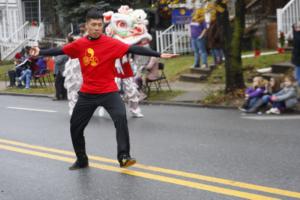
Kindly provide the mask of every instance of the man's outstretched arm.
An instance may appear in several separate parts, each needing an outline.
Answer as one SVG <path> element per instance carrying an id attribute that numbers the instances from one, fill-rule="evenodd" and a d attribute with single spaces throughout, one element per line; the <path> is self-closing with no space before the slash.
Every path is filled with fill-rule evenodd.
<path id="1" fill-rule="evenodd" d="M 62 49 L 63 48 L 55 48 L 43 49 L 39 49 L 39 47 L 32 47 L 30 51 L 30 55 L 33 56 L 54 56 L 63 55 L 65 54 Z"/>
<path id="2" fill-rule="evenodd" d="M 135 45 L 131 45 L 133 46 L 130 46 L 127 52 L 128 53 L 130 53 L 138 55 L 149 56 L 154 57 L 167 58 L 171 58 L 179 56 L 178 54 L 174 54 L 160 53 L 149 48 L 139 46 Z"/>

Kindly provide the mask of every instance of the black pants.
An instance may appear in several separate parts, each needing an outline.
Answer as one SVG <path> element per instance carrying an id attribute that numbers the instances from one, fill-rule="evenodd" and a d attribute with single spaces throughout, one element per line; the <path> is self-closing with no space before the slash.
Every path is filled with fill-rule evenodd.
<path id="1" fill-rule="evenodd" d="M 10 82 L 10 85 L 8 86 L 12 87 L 15 86 L 16 78 L 16 71 L 14 70 L 9 70 L 8 73 L 9 78 Z"/>
<path id="2" fill-rule="evenodd" d="M 56 97 L 58 99 L 66 99 L 67 97 L 67 91 L 64 86 L 64 83 L 65 79 L 60 72 L 56 75 L 55 79 L 55 83 Z"/>
<path id="3" fill-rule="evenodd" d="M 86 154 L 84 132 L 84 130 L 92 116 L 94 112 L 98 106 L 103 106 L 107 110 L 111 117 L 114 123 L 116 129 L 116 133 L 118 157 L 119 158 L 123 155 L 129 155 L 130 149 L 129 137 L 129 133 L 127 123 L 126 111 L 124 103 L 121 98 L 118 92 L 115 92 L 103 94 L 88 94 L 79 92 L 79 98 L 74 108 L 71 118 L 71 136 L 73 145 L 76 155 L 79 159 Z"/>

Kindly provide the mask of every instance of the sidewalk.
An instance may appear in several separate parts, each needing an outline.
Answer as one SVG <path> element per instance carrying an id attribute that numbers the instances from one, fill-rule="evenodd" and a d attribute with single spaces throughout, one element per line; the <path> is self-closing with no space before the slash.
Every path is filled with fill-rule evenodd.
<path id="1" fill-rule="evenodd" d="M 198 102 L 203 99 L 212 92 L 217 90 L 224 89 L 224 85 L 222 84 L 217 84 L 197 83 L 184 82 L 180 81 L 176 81 L 170 83 L 172 90 L 179 90 L 184 91 L 184 93 L 172 99 L 171 100 L 171 101 L 178 102 L 183 102 L 194 103 Z"/>
<path id="2" fill-rule="evenodd" d="M 0 91 L 2 91 L 6 89 L 6 86 L 4 81 L 0 81 Z"/>

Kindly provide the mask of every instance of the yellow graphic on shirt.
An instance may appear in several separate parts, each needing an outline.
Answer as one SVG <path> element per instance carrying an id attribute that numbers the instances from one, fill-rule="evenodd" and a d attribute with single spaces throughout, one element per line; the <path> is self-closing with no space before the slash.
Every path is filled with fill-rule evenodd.
<path id="1" fill-rule="evenodd" d="M 99 63 L 99 62 L 98 58 L 93 55 L 95 54 L 93 49 L 92 48 L 88 48 L 85 53 L 85 56 L 83 58 L 83 62 L 85 66 L 89 65 L 89 64 L 93 67 L 97 66 Z"/>

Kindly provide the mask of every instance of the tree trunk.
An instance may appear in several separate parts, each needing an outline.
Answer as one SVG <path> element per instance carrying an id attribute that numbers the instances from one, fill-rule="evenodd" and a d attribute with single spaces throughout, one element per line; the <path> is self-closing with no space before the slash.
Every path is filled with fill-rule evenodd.
<path id="1" fill-rule="evenodd" d="M 226 92 L 230 92 L 235 90 L 237 89 L 241 89 L 245 87 L 243 75 L 243 68 L 241 56 L 242 48 L 241 50 L 241 45 L 244 32 L 245 22 L 245 5 L 244 0 L 236 0 L 235 7 L 235 13 L 236 13 L 234 21 L 234 28 L 233 35 L 231 43 L 231 47 L 232 59 L 231 68 L 229 69 L 229 73 L 227 73 L 226 88 Z"/>
<path id="2" fill-rule="evenodd" d="M 235 6 L 236 14 L 234 21 L 233 31 L 229 19 L 229 15 L 227 5 L 222 3 L 222 0 L 218 0 L 217 3 L 225 9 L 223 13 L 218 13 L 217 17 L 217 21 L 218 25 L 222 27 L 223 34 L 224 38 L 224 46 L 223 51 L 224 49 L 225 63 L 225 73 L 226 81 L 225 92 L 227 93 L 235 91 L 237 89 L 241 89 L 245 87 L 243 75 L 241 53 L 241 43 L 244 31 L 245 15 L 244 16 L 245 11 L 245 7 L 244 0 L 236 0 Z"/>

